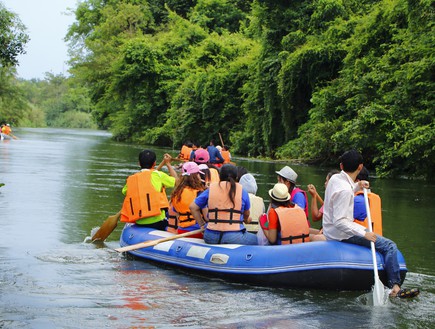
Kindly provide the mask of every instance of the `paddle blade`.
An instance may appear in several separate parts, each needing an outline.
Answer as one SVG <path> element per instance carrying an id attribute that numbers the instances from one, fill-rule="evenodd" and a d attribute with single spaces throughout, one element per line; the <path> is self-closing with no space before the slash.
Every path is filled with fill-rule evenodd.
<path id="1" fill-rule="evenodd" d="M 169 237 L 153 240 L 139 243 L 115 249 L 115 250 L 119 252 L 123 252 L 135 250 L 144 248 L 154 246 L 161 243 L 173 240 L 180 238 L 191 236 L 202 232 L 204 231 L 204 227 L 200 229 L 196 230 L 179 234 L 170 236 Z"/>
<path id="2" fill-rule="evenodd" d="M 374 306 L 379 306 L 384 305 L 384 286 L 380 280 L 379 278 L 375 278 L 375 283 L 373 289 L 373 300 Z"/>
<path id="3" fill-rule="evenodd" d="M 108 217 L 104 223 L 103 223 L 99 229 L 92 237 L 92 242 L 96 241 L 98 240 L 103 241 L 113 232 L 117 225 L 121 214 L 121 211 L 116 214 Z"/>

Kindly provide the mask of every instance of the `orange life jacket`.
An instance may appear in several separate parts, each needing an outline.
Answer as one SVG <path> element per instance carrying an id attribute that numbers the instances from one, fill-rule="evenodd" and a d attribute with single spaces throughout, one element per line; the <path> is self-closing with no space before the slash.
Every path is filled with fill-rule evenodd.
<path id="1" fill-rule="evenodd" d="M 293 244 L 310 241 L 309 234 L 309 227 L 306 218 L 304 210 L 302 208 L 295 204 L 294 207 L 279 207 L 275 208 L 276 213 L 277 213 L 281 229 L 280 234 L 281 244 Z"/>
<path id="2" fill-rule="evenodd" d="M 381 201 L 380 197 L 377 194 L 370 192 L 368 194 L 369 205 L 370 207 L 370 212 L 372 224 L 372 231 L 377 234 L 381 236 L 383 235 L 382 224 L 382 220 Z M 356 220 L 355 218 L 354 222 L 355 222 L 367 228 L 368 228 L 368 220 L 367 217 L 364 221 Z M 363 194 L 363 191 L 358 191 L 355 195 Z"/>
<path id="3" fill-rule="evenodd" d="M 177 234 L 178 230 L 178 224 L 177 213 L 175 212 L 171 203 L 169 203 L 168 214 L 168 225 L 166 229 L 169 232 Z"/>
<path id="4" fill-rule="evenodd" d="M 192 150 L 192 148 L 185 145 L 183 145 L 180 152 L 180 158 L 185 160 L 189 160 L 190 159 L 190 155 Z"/>
<path id="5" fill-rule="evenodd" d="M 219 231 L 239 231 L 244 228 L 241 216 L 242 198 L 242 186 L 238 183 L 236 183 L 236 191 L 234 199 L 235 205 L 233 205 L 229 198 L 230 183 L 225 181 L 217 183 L 212 183 L 209 188 L 208 211 L 208 220 L 207 229 Z"/>
<path id="6" fill-rule="evenodd" d="M 224 164 L 230 163 L 231 159 L 230 158 L 230 152 L 225 150 L 223 150 L 222 149 L 221 154 L 224 160 Z"/>
<path id="7" fill-rule="evenodd" d="M 8 126 L 4 125 L 6 126 L 3 126 L 2 131 L 4 134 L 9 135 L 11 133 L 12 129 Z"/>
<path id="8" fill-rule="evenodd" d="M 132 175 L 127 178 L 127 191 L 121 211 L 121 222 L 135 222 L 139 219 L 155 216 L 159 215 L 164 208 L 168 208 L 169 205 L 165 190 L 163 186 L 161 191 L 156 191 L 151 181 L 151 176 L 152 170 L 145 170 Z"/>
<path id="9" fill-rule="evenodd" d="M 189 187 L 187 187 L 182 190 L 180 201 L 174 200 L 176 199 L 171 199 L 173 206 L 177 214 L 178 223 L 178 227 L 182 228 L 191 226 L 195 224 L 196 222 L 190 211 L 189 206 L 195 199 L 197 197 L 198 191 Z"/>

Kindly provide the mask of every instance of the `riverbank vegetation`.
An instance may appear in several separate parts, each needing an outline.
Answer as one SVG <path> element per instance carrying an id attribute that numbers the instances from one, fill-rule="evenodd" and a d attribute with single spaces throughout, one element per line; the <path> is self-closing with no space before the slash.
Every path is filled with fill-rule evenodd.
<path id="1" fill-rule="evenodd" d="M 165 0 L 83 0 L 74 11 L 76 19 L 65 38 L 69 41 L 71 67 L 67 93 L 83 96 L 82 113 L 91 114 L 100 128 L 111 130 L 117 140 L 178 147 L 187 139 L 205 143 L 220 132 L 231 145 L 233 154 L 296 159 L 315 164 L 336 164 L 338 156 L 346 149 L 355 148 L 363 153 L 367 166 L 381 176 L 414 176 L 433 177 L 434 151 L 434 21 L 434 0 L 318 0 L 314 1 L 238 0 Z"/>

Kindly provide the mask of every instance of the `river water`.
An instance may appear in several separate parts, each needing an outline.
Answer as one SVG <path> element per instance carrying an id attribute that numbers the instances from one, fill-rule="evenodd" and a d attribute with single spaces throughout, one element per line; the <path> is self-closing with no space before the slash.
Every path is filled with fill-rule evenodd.
<path id="1" fill-rule="evenodd" d="M 422 328 L 435 328 L 435 260 L 434 235 L 435 185 L 421 181 L 372 179 L 372 189 L 382 197 L 384 234 L 395 241 L 404 255 L 409 270 L 404 286 L 421 288 L 420 296 L 411 300 L 394 299 L 381 307 L 372 307 L 368 301 L 371 294 L 362 292 L 277 289 L 254 287 L 201 277 L 138 260 L 130 259 L 112 250 L 119 246 L 120 224 L 104 244 L 96 245 L 85 241 L 93 228 L 118 211 L 123 199 L 121 190 L 127 176 L 138 170 L 137 155 L 143 146 L 123 144 L 112 141 L 109 134 L 100 131 L 27 128 L 13 131 L 21 139 L 0 142 L 0 182 L 5 184 L 0 190 L 0 265 L 0 328 L 289 328 Z M 256 176 L 259 187 L 258 194 L 266 199 L 267 191 L 277 179 L 274 172 L 282 167 L 283 163 L 248 160 L 236 157 L 235 161 Z M 328 170 L 308 166 L 292 165 L 304 189 L 308 183 L 314 183 L 322 196 L 324 177 Z M 159 160 L 166 151 L 176 156 L 177 151 L 155 148 Z"/>

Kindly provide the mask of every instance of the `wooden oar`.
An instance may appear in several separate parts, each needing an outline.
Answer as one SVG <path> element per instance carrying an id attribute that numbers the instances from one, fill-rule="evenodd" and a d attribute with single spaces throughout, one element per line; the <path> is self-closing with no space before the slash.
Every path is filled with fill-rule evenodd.
<path id="1" fill-rule="evenodd" d="M 371 249 L 373 262 L 374 272 L 374 281 L 373 296 L 373 300 L 374 306 L 379 306 L 384 304 L 384 286 L 379 278 L 377 264 L 375 245 L 374 242 L 371 242 Z M 366 209 L 367 210 L 368 228 L 369 232 L 372 232 L 372 224 L 370 211 L 368 197 L 368 193 L 366 188 L 364 188 L 364 197 Z"/>
<path id="2" fill-rule="evenodd" d="M 108 217 L 98 230 L 92 237 L 92 242 L 96 241 L 98 240 L 103 241 L 113 232 L 117 225 L 121 214 L 121 210 L 116 214 Z"/>
<path id="3" fill-rule="evenodd" d="M 218 133 L 219 135 L 222 146 L 223 147 L 225 145 L 223 141 L 222 137 L 220 133 Z"/>
<path id="4" fill-rule="evenodd" d="M 154 246 L 163 242 L 174 240 L 180 238 L 189 236 L 197 234 L 203 232 L 204 229 L 200 229 L 192 231 L 164 238 L 145 242 L 139 243 L 132 245 L 115 249 L 116 251 L 121 252 L 130 251 L 148 247 Z"/>

